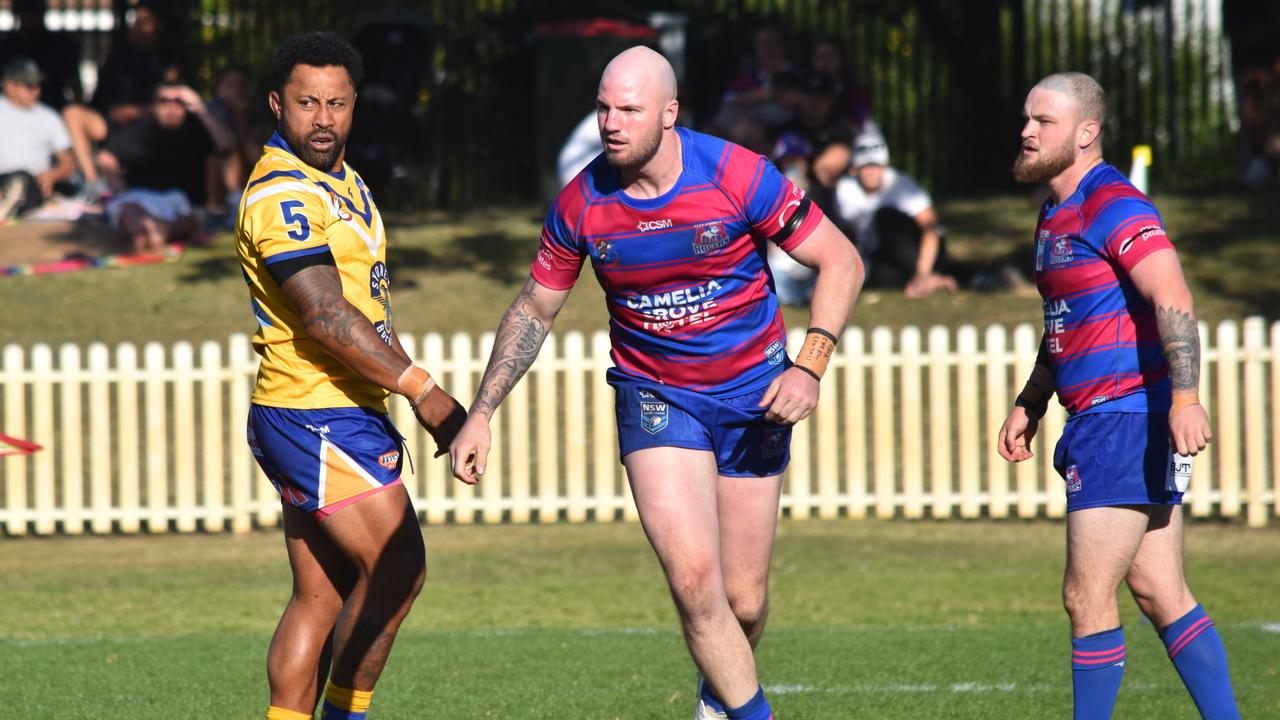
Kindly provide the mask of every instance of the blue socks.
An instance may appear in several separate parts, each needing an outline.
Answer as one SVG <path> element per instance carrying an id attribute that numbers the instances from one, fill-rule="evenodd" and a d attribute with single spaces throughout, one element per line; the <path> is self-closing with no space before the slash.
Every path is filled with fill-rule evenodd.
<path id="1" fill-rule="evenodd" d="M 1234 699 L 1225 650 L 1213 623 L 1201 605 L 1197 604 L 1194 608 L 1160 633 L 1169 656 L 1201 714 L 1207 720 L 1238 720 L 1240 716 Z"/>
<path id="2" fill-rule="evenodd" d="M 1072 668 L 1075 720 L 1094 720 L 1110 718 L 1123 677 L 1126 654 L 1122 627 L 1112 629 L 1080 638 L 1073 638 Z"/>
<path id="3" fill-rule="evenodd" d="M 772 720 L 772 713 L 770 705 L 766 699 L 762 688 L 758 688 L 757 692 L 747 703 L 740 707 L 727 709 L 725 711 L 729 720 Z"/>
<path id="4" fill-rule="evenodd" d="M 698 680 L 698 696 L 702 703 L 712 710 L 719 713 L 725 713 L 726 710 L 723 704 L 713 693 L 703 677 L 699 673 Z"/>

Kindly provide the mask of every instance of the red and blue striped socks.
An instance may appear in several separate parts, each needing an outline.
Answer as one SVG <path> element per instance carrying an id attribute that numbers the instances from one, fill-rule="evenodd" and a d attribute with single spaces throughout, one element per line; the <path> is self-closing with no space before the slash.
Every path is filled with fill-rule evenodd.
<path id="1" fill-rule="evenodd" d="M 1119 627 L 1079 638 L 1072 638 L 1073 651 L 1072 656 L 1074 707 L 1074 720 L 1094 720 L 1110 718 L 1123 677 L 1126 657 L 1123 629 Z"/>
<path id="2" fill-rule="evenodd" d="M 1203 717 L 1207 720 L 1238 720 L 1240 715 L 1234 699 L 1225 650 L 1220 637 L 1202 605 L 1198 605 L 1159 634 L 1170 658 Z"/>

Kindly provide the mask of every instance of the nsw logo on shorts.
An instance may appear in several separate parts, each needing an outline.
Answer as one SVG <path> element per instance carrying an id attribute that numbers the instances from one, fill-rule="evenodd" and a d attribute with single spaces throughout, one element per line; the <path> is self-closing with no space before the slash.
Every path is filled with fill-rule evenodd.
<path id="1" fill-rule="evenodd" d="M 669 423 L 669 412 L 668 403 L 650 399 L 642 399 L 640 405 L 642 426 L 646 432 L 655 435 L 665 429 Z M 641 398 L 655 398 L 652 394 L 647 391 L 641 390 L 639 394 Z"/>
<path id="2" fill-rule="evenodd" d="M 1068 493 L 1074 493 L 1079 492 L 1082 488 L 1082 481 L 1078 472 L 1077 466 L 1073 465 L 1067 468 L 1065 476 L 1066 482 L 1066 489 Z"/>

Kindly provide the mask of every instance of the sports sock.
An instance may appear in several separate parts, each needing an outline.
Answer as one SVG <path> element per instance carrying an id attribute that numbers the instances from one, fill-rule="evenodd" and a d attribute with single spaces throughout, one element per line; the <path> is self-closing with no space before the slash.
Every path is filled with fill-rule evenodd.
<path id="1" fill-rule="evenodd" d="M 699 673 L 698 680 L 698 695 L 700 700 L 708 707 L 715 712 L 724 713 L 726 712 L 724 705 L 713 693 L 703 677 Z"/>
<path id="2" fill-rule="evenodd" d="M 1113 629 L 1079 638 L 1072 638 L 1073 651 L 1072 656 L 1074 707 L 1074 719 L 1079 720 L 1094 720 L 1110 718 L 1123 677 L 1126 653 L 1122 626 Z"/>
<path id="3" fill-rule="evenodd" d="M 274 706 L 269 706 L 266 716 L 266 720 L 313 720 L 312 714 L 287 709 Z"/>
<path id="4" fill-rule="evenodd" d="M 371 701 L 373 691 L 362 691 L 338 687 L 331 681 L 326 683 L 321 720 L 365 720 Z"/>
<path id="5" fill-rule="evenodd" d="M 727 708 L 725 711 L 729 720 L 772 720 L 772 711 L 761 686 L 753 697 L 745 704 L 737 708 Z"/>
<path id="6" fill-rule="evenodd" d="M 1241 718 L 1234 699 L 1225 650 L 1220 637 L 1202 605 L 1198 605 L 1159 634 L 1167 649 L 1169 656 L 1203 717 L 1209 720 L 1233 720 Z"/>

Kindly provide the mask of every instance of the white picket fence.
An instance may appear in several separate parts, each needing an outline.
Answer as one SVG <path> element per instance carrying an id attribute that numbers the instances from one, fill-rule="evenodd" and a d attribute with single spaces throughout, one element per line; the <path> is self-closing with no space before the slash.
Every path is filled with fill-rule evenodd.
<path id="1" fill-rule="evenodd" d="M 247 337 L 238 334 L 221 343 L 159 345 L 105 347 L 5 346 L 0 377 L 4 433 L 44 445 L 39 453 L 0 459 L 0 525 L 9 535 L 246 530 L 279 522 L 279 498 L 258 469 L 243 438 L 256 362 Z M 1036 441 L 1036 458 L 1013 467 L 995 454 L 995 435 L 1034 360 L 1039 329 L 1022 324 L 1011 332 L 999 325 L 980 331 L 973 327 L 847 330 L 830 366 L 817 412 L 795 429 L 791 465 L 784 482 L 782 509 L 792 517 L 1018 518 L 1061 517 L 1066 509 L 1062 483 L 1052 466 L 1052 447 L 1066 418 L 1055 402 Z M 635 520 L 635 511 L 618 462 L 612 392 L 603 379 L 610 364 L 606 334 L 549 336 L 537 362 L 494 418 L 494 448 L 485 480 L 475 488 L 454 481 L 402 399 L 392 398 L 392 417 L 408 439 L 416 470 L 404 479 L 422 518 L 429 523 Z M 1280 509 L 1280 422 L 1280 324 L 1253 318 L 1201 328 L 1203 351 L 1202 394 L 1217 433 L 1210 450 L 1197 457 L 1187 501 L 1192 516 L 1235 517 L 1244 512 L 1249 526 L 1264 526 Z M 494 337 L 432 335 L 401 339 L 450 391 L 465 402 L 472 396 Z M 793 351 L 803 337 L 791 335 Z"/>

